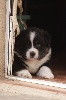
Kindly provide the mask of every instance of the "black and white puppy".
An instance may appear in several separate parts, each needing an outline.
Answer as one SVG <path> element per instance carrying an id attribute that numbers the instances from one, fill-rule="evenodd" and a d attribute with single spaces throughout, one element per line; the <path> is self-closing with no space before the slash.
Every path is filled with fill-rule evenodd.
<path id="1" fill-rule="evenodd" d="M 49 35 L 48 32 L 41 29 L 36 28 L 34 27 L 30 27 L 32 28 L 28 28 L 25 30 L 21 31 L 19 35 L 16 37 L 15 46 L 14 61 L 13 66 L 12 70 L 13 68 L 13 75 L 16 75 L 20 77 L 32 78 L 32 74 L 34 74 L 38 76 L 39 77 L 46 78 L 50 78 L 48 79 L 54 78 L 54 74 L 53 76 L 51 69 L 50 71 L 50 68 L 46 67 L 48 66 L 49 59 L 50 61 L 51 53 L 51 45 L 50 47 L 51 43 L 51 40 Z"/>

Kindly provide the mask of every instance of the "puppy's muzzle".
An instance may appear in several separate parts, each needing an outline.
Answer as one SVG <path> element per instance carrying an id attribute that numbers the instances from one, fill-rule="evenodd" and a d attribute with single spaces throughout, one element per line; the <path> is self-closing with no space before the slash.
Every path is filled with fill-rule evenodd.
<path id="1" fill-rule="evenodd" d="M 33 51 L 31 52 L 30 53 L 30 58 L 33 58 L 35 56 L 35 52 Z"/>

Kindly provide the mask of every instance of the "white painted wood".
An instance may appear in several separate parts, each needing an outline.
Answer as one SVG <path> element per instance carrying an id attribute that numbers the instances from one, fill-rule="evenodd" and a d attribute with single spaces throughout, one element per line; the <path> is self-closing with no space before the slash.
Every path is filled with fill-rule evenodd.
<path id="1" fill-rule="evenodd" d="M 11 76 L 7 76 L 8 79 L 17 80 L 25 82 L 37 84 L 49 86 L 60 88 L 66 89 L 66 84 L 54 82 L 42 80 L 36 79 L 34 79 L 22 78 Z"/>
<path id="2" fill-rule="evenodd" d="M 9 60 L 8 53 L 8 48 L 9 36 L 9 10 L 10 0 L 6 0 L 6 27 L 5 40 L 5 76 L 7 76 L 7 72 L 9 75 L 9 70 L 8 72 L 9 68 L 8 65 L 9 67 L 8 62 L 8 58 Z"/>
<path id="3" fill-rule="evenodd" d="M 10 65 L 10 75 L 12 75 L 12 59 L 13 47 L 13 16 L 10 16 L 10 33 L 9 46 L 9 55 L 10 63 L 9 61 Z"/>
<path id="4" fill-rule="evenodd" d="M 10 7 L 10 0 L 6 0 L 6 27 L 5 40 L 5 76 L 10 75 L 12 75 L 12 55 L 11 57 L 12 53 L 12 48 L 11 50 L 12 45 L 11 47 L 12 41 L 12 33 L 13 35 L 12 30 L 12 16 L 10 16 L 10 10 L 11 12 Z"/>

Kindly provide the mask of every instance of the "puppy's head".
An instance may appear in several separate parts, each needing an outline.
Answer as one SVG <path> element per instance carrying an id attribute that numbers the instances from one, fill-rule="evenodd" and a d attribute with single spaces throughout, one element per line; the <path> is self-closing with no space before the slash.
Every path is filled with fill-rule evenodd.
<path id="1" fill-rule="evenodd" d="M 15 43 L 15 51 L 16 51 L 21 55 L 24 60 L 36 60 L 37 59 L 38 60 L 43 58 L 48 52 L 50 48 L 51 40 L 49 35 L 48 32 L 44 31 L 44 30 L 33 27 L 29 28 L 27 28 L 27 30 L 20 31 L 22 32 L 18 35 L 20 36 L 17 36 Z"/>

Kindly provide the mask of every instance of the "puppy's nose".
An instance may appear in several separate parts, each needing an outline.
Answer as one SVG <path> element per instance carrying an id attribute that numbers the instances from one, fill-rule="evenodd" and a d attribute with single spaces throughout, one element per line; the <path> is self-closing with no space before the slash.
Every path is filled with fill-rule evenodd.
<path id="1" fill-rule="evenodd" d="M 30 56 L 31 58 L 35 56 L 35 52 L 31 51 L 33 52 L 30 52 Z"/>

